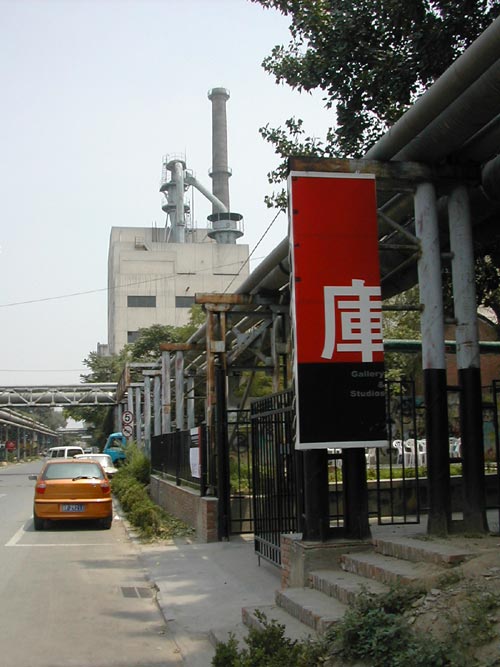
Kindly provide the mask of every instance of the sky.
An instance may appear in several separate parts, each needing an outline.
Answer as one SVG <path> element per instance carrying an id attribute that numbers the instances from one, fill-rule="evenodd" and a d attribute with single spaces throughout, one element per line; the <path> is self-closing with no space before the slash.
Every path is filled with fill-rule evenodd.
<path id="1" fill-rule="evenodd" d="M 0 110 L 0 315 L 1 321 L 0 386 L 65 385 L 79 383 L 86 356 L 107 340 L 107 261 L 110 231 L 113 226 L 165 226 L 159 190 L 163 155 L 184 153 L 188 167 L 205 186 L 211 190 L 211 104 L 206 96 L 209 89 L 221 86 L 231 91 L 227 107 L 231 209 L 244 215 L 245 234 L 242 240 L 254 251 L 251 270 L 287 235 L 287 218 L 281 213 L 262 240 L 276 212 L 265 207 L 264 196 L 272 191 L 266 175 L 278 162 L 272 147 L 260 137 L 258 129 L 267 123 L 276 127 L 292 116 L 303 118 L 308 134 L 321 137 L 333 120 L 317 95 L 300 94 L 276 82 L 260 65 L 274 45 L 289 43 L 288 19 L 274 10 L 266 10 L 248 0 L 0 0 L 0 88 L 3 100 Z M 194 200 L 196 223 L 202 228 L 212 207 L 200 194 Z"/>

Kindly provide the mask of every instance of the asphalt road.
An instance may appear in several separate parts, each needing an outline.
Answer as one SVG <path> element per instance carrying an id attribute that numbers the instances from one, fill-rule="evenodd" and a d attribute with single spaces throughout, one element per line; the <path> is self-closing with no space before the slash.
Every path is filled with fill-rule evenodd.
<path id="1" fill-rule="evenodd" d="M 183 665 L 178 647 L 166 627 L 155 600 L 155 594 L 138 559 L 138 550 L 128 538 L 121 522 L 115 519 L 111 530 L 101 530 L 96 525 L 77 522 L 53 523 L 42 532 L 34 532 L 32 512 L 34 482 L 28 479 L 28 475 L 39 470 L 41 462 L 11 465 L 0 469 L 0 660 L 2 667 L 171 667 Z"/>

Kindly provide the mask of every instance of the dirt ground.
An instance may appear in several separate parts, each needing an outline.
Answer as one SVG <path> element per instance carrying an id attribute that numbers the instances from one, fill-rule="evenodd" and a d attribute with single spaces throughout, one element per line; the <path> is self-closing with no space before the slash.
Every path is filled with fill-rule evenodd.
<path id="1" fill-rule="evenodd" d="M 493 609 L 485 615 L 484 610 L 494 595 L 500 605 L 500 536 L 489 535 L 484 537 L 466 537 L 455 536 L 449 539 L 455 546 L 475 552 L 475 555 L 457 567 L 450 569 L 449 576 L 442 584 L 416 600 L 412 609 L 406 616 L 415 629 L 441 639 L 457 637 L 465 638 L 471 649 L 472 654 L 482 667 L 492 667 L 500 664 L 500 606 Z M 492 626 L 495 636 L 494 640 L 483 643 L 485 628 L 484 617 Z M 479 646 L 473 646 L 477 641 Z"/>

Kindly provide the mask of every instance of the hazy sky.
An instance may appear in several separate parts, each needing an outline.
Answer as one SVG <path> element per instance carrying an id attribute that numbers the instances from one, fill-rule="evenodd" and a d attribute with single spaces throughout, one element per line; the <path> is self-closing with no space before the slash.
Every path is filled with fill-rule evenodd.
<path id="1" fill-rule="evenodd" d="M 1 320 L 0 385 L 63 384 L 78 383 L 84 357 L 107 339 L 107 258 L 111 226 L 165 226 L 159 190 L 163 155 L 184 152 L 188 166 L 205 186 L 211 190 L 211 107 L 206 91 L 217 86 L 227 87 L 232 95 L 227 105 L 231 208 L 245 216 L 245 241 L 252 250 L 276 214 L 263 204 L 264 195 L 270 191 L 266 176 L 277 162 L 271 147 L 262 140 L 257 129 L 267 123 L 278 125 L 292 115 L 303 118 L 309 134 L 321 136 L 332 120 L 317 96 L 300 95 L 276 83 L 260 66 L 274 45 L 289 42 L 288 21 L 278 13 L 243 0 L 0 0 L 0 150 L 0 194 L 2 222 L 0 229 L 0 314 Z M 256 252 L 251 269 L 287 234 L 287 219 L 281 214 Z M 212 208 L 200 195 L 195 198 L 195 217 L 201 227 Z"/>

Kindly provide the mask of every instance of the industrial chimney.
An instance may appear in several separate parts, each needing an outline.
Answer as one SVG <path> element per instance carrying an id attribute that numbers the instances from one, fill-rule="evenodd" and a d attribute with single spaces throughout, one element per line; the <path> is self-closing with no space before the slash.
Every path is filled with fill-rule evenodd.
<path id="1" fill-rule="evenodd" d="M 219 243 L 235 243 L 237 238 L 243 235 L 241 214 L 230 212 L 229 189 L 229 178 L 232 172 L 228 166 L 227 145 L 227 126 L 226 103 L 230 96 L 229 91 L 221 87 L 211 89 L 208 93 L 208 97 L 212 104 L 212 168 L 209 172 L 212 182 L 212 194 L 225 205 L 227 212 L 221 212 L 213 205 L 212 214 L 207 217 L 213 226 L 208 235 Z"/>

